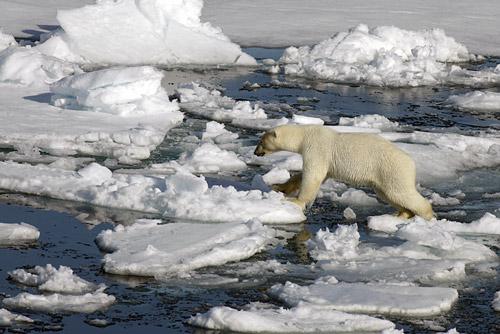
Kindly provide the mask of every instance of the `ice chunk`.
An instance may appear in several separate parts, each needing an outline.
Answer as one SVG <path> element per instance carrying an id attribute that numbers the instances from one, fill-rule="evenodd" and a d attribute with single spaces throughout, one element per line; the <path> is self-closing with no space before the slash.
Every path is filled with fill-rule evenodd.
<path id="1" fill-rule="evenodd" d="M 246 165 L 234 152 L 221 149 L 216 145 L 210 143 L 206 143 L 189 153 L 182 153 L 178 160 L 164 163 L 154 164 L 150 168 L 154 170 L 184 170 L 193 173 L 208 173 L 229 172 L 240 171 L 246 169 Z"/>
<path id="2" fill-rule="evenodd" d="M 224 125 L 215 121 L 207 122 L 205 131 L 202 135 L 202 141 L 212 141 L 217 144 L 223 144 L 232 142 L 238 138 L 238 134 L 227 130 Z"/>
<path id="3" fill-rule="evenodd" d="M 31 225 L 23 223 L 16 224 L 8 223 L 0 223 L 0 245 L 11 245 L 20 244 L 28 242 L 33 242 L 39 239 L 40 234 L 39 230 L 35 227 Z"/>
<path id="4" fill-rule="evenodd" d="M 269 293 L 273 296 L 281 300 L 290 306 L 296 306 L 303 302 L 323 309 L 332 310 L 332 309 L 347 312 L 372 313 L 391 315 L 419 316 L 429 316 L 447 312 L 458 298 L 457 290 L 450 288 L 409 286 L 380 284 L 348 283 L 337 283 L 334 279 L 320 278 L 313 285 L 303 286 L 288 282 L 283 285 L 277 284 L 270 288 Z"/>
<path id="5" fill-rule="evenodd" d="M 83 178 L 91 182 L 96 185 L 100 185 L 112 178 L 112 171 L 107 168 L 97 163 L 93 162 L 78 171 L 78 174 Z"/>
<path id="6" fill-rule="evenodd" d="M 395 328 L 394 324 L 387 320 L 379 319 L 364 315 L 357 315 L 331 310 L 322 309 L 309 305 L 302 304 L 290 309 L 277 308 L 270 304 L 249 304 L 245 310 L 238 310 L 227 307 L 214 307 L 206 313 L 193 316 L 187 321 L 191 325 L 216 330 L 252 333 L 305 333 L 340 332 L 344 333 L 353 332 L 372 332 Z"/>
<path id="7" fill-rule="evenodd" d="M 267 245 L 275 241 L 275 231 L 262 225 L 257 220 L 243 224 L 239 223 L 211 224 L 178 223 L 162 224 L 158 221 L 140 221 L 128 227 L 118 226 L 113 230 L 107 230 L 100 233 L 96 239 L 97 244 L 101 249 L 114 252 L 105 256 L 104 261 L 104 271 L 115 274 L 158 277 L 179 275 L 202 267 L 218 265 L 247 258 L 262 250 Z"/>
<path id="8" fill-rule="evenodd" d="M 80 294 L 95 291 L 97 287 L 96 285 L 81 278 L 74 274 L 72 269 L 65 266 L 61 266 L 57 269 L 48 263 L 45 267 L 37 266 L 31 270 L 19 269 L 9 272 L 9 277 L 14 281 L 18 283 L 30 286 L 36 286 L 39 290 L 44 291 L 64 293 L 75 294 Z"/>
<path id="9" fill-rule="evenodd" d="M 483 91 L 474 91 L 459 95 L 452 95 L 444 102 L 459 109 L 469 111 L 500 111 L 500 93 L 495 92 Z"/>
<path id="10" fill-rule="evenodd" d="M 50 89 L 55 94 L 51 99 L 51 103 L 58 107 L 88 110 L 114 114 L 122 116 L 134 116 L 158 113 L 178 113 L 179 109 L 177 101 L 171 101 L 161 85 L 163 73 L 155 68 L 147 66 L 123 68 L 119 67 L 78 74 L 65 78 L 51 85 Z"/>
<path id="11" fill-rule="evenodd" d="M 263 181 L 268 185 L 278 184 L 282 184 L 286 182 L 290 179 L 290 174 L 288 170 L 277 167 L 273 167 L 269 172 L 262 176 Z"/>
<path id="12" fill-rule="evenodd" d="M 30 318 L 19 314 L 12 313 L 7 310 L 1 307 L 0 312 L 0 326 L 9 326 L 16 323 L 31 323 L 35 322 Z"/>
<path id="13" fill-rule="evenodd" d="M 495 310 L 496 311 L 500 311 L 500 291 L 497 291 L 494 296 L 494 300 L 492 302 L 492 306 Z"/>
<path id="14" fill-rule="evenodd" d="M 314 239 L 308 241 L 308 245 L 312 257 L 319 260 L 335 258 L 337 260 L 349 260 L 358 257 L 359 234 L 357 230 L 357 224 L 351 225 L 339 225 L 335 232 L 331 233 L 327 227 L 325 230 L 320 230 L 315 234 Z"/>
<path id="15" fill-rule="evenodd" d="M 324 123 L 325 122 L 321 119 L 316 117 L 312 117 L 294 114 L 292 118 L 292 122 L 298 124 L 302 124 L 307 125 L 311 124 L 316 125 L 323 125 Z"/>
<path id="16" fill-rule="evenodd" d="M 46 196 L 59 199 L 77 201 L 102 206 L 161 214 L 167 217 L 173 217 L 211 222 L 241 222 L 256 218 L 265 223 L 297 223 L 303 221 L 305 217 L 299 207 L 285 200 L 283 195 L 275 192 L 263 193 L 257 190 L 245 191 L 239 191 L 232 187 L 215 186 L 209 187 L 205 179 L 186 172 L 178 172 L 173 175 L 162 178 L 158 177 L 138 175 L 128 175 L 115 173 L 112 178 L 97 186 L 93 180 L 81 177 L 77 172 L 39 166 L 33 166 L 8 162 L 0 162 L 0 188 L 32 194 Z M 179 190 L 179 183 L 186 190 Z"/>
<path id="17" fill-rule="evenodd" d="M 28 47 L 12 47 L 0 52 L 0 82 L 25 86 L 45 86 L 59 80 L 64 77 L 80 71 L 79 66 L 42 54 L 37 48 L 32 48 Z"/>
<path id="18" fill-rule="evenodd" d="M 17 46 L 17 43 L 12 35 L 4 33 L 3 33 L 1 29 L 0 30 L 0 52 L 12 46 Z"/>
<path id="19" fill-rule="evenodd" d="M 94 5 L 89 5 L 76 9 L 58 11 L 57 19 L 65 32 L 70 49 L 87 61 L 103 64 L 123 64 L 127 65 L 148 64 L 174 65 L 179 64 L 221 64 L 256 65 L 255 59 L 243 52 L 238 45 L 230 42 L 220 29 L 200 21 L 203 0 L 178 0 L 172 1 L 152 0 L 124 0 L 122 1 L 99 1 Z"/>
<path id="20" fill-rule="evenodd" d="M 385 117 L 381 115 L 375 114 L 371 114 L 369 115 L 363 115 L 351 118 L 349 117 L 340 117 L 339 122 L 339 126 L 351 126 L 365 128 L 371 128 L 380 129 L 384 131 L 389 131 L 397 129 L 400 125 L 396 122 L 391 121 Z"/>
<path id="21" fill-rule="evenodd" d="M 351 220 L 356 219 L 356 213 L 350 207 L 346 207 L 348 208 L 344 209 L 343 214 L 344 218 Z"/>
<path id="22" fill-rule="evenodd" d="M 394 87 L 445 84 L 459 84 L 477 86 L 497 84 L 500 80 L 500 74 L 492 70 L 473 71 L 446 63 L 465 62 L 476 59 L 474 55 L 470 54 L 466 47 L 445 34 L 442 29 L 434 29 L 418 31 L 410 31 L 391 26 L 383 26 L 370 29 L 363 23 L 345 32 L 340 32 L 312 47 L 306 46 L 298 48 L 292 47 L 286 49 L 280 61 L 285 64 L 285 74 L 302 76 L 314 79 L 328 80 L 344 83 L 362 83 L 378 86 L 389 86 Z"/>
<path id="23" fill-rule="evenodd" d="M 376 198 L 370 196 L 360 189 L 349 188 L 339 196 L 335 193 L 332 193 L 332 200 L 340 203 L 346 205 L 356 206 L 360 207 L 367 206 L 375 206 L 379 204 Z"/>
<path id="24" fill-rule="evenodd" d="M 103 288 L 94 292 L 81 295 L 65 295 L 56 293 L 47 295 L 36 295 L 24 292 L 17 295 L 17 296 L 3 299 L 3 304 L 9 308 L 16 308 L 27 309 L 40 312 L 54 313 L 58 313 L 62 312 L 67 313 L 92 313 L 106 308 L 115 302 L 115 297 L 102 292 Z"/>

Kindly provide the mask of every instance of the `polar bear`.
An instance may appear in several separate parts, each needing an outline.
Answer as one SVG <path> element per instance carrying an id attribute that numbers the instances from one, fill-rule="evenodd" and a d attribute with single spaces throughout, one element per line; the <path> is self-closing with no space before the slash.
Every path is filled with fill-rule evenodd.
<path id="1" fill-rule="evenodd" d="M 284 184 L 276 186 L 274 190 L 283 191 L 287 196 L 299 189 L 298 197 L 289 199 L 303 208 L 313 202 L 322 183 L 327 177 L 356 186 L 365 186 L 373 188 L 378 196 L 384 201 L 398 209 L 398 217 L 408 218 L 418 215 L 428 220 L 432 218 L 434 214 L 430 203 L 416 191 L 416 171 L 415 164 L 411 157 L 390 142 L 377 135 L 364 133 L 340 133 L 322 126 L 314 125 L 283 125 L 268 131 L 263 135 L 253 154 L 260 156 L 281 150 L 299 153 L 303 156 L 303 172 L 294 176 Z"/>

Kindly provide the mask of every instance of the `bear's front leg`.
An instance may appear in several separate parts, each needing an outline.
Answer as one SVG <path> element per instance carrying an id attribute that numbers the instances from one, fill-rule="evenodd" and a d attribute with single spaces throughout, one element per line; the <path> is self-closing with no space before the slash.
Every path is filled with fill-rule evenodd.
<path id="1" fill-rule="evenodd" d="M 278 184 L 271 186 L 274 191 L 282 192 L 287 196 L 293 193 L 299 189 L 301 185 L 302 179 L 302 173 L 298 173 L 298 174 L 293 175 L 288 181 L 282 184 Z"/>
<path id="2" fill-rule="evenodd" d="M 306 206 L 312 203 L 315 199 L 322 183 L 326 177 L 327 173 L 327 166 L 322 166 L 321 162 L 315 163 L 315 161 L 304 157 L 304 166 L 302 176 L 302 180 L 299 193 L 297 198 L 289 199 L 294 203 L 300 206 L 304 210 Z"/>

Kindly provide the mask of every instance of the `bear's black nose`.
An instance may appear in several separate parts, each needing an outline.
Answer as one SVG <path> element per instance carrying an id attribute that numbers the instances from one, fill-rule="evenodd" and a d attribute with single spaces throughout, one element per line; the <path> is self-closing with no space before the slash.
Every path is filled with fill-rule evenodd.
<path id="1" fill-rule="evenodd" d="M 257 146 L 254 152 L 254 155 L 259 156 L 264 156 L 265 152 L 264 151 L 260 146 L 261 145 Z"/>

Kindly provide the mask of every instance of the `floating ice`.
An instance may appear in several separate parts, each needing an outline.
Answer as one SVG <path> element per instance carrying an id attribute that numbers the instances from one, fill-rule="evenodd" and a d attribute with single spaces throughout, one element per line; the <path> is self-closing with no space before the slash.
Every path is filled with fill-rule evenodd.
<path id="1" fill-rule="evenodd" d="M 12 313 L 7 310 L 1 307 L 0 312 L 0 326 L 9 326 L 13 324 L 20 323 L 31 323 L 35 322 L 30 318 L 19 314 Z"/>
<path id="2" fill-rule="evenodd" d="M 44 86 L 57 81 L 64 77 L 80 71 L 79 67 L 73 64 L 43 54 L 35 47 L 16 47 L 14 46 L 0 52 L 0 82 L 25 86 Z"/>
<path id="3" fill-rule="evenodd" d="M 339 196 L 334 192 L 332 195 L 332 200 L 341 204 L 355 206 L 359 207 L 368 206 L 373 206 L 380 205 L 376 198 L 372 197 L 367 194 L 363 190 L 351 188 L 349 188 Z"/>
<path id="4" fill-rule="evenodd" d="M 369 115 L 365 115 L 357 116 L 352 118 L 348 117 L 340 117 L 339 122 L 339 126 L 351 126 L 363 128 L 369 128 L 380 129 L 384 131 L 389 131 L 394 130 L 399 128 L 399 123 L 391 121 L 385 117 L 381 115 L 375 114 L 371 114 Z"/>
<path id="5" fill-rule="evenodd" d="M 10 223 L 0 223 L 0 245 L 11 245 L 20 244 L 37 241 L 40 235 L 39 230 L 35 227 L 31 225 L 23 223 L 16 224 Z"/>
<path id="6" fill-rule="evenodd" d="M 65 78 L 51 85 L 50 89 L 55 94 L 51 100 L 52 104 L 59 107 L 108 113 L 123 116 L 137 116 L 158 113 L 163 113 L 183 120 L 176 101 L 170 101 L 168 95 L 161 85 L 163 73 L 155 68 L 147 66 L 142 67 L 114 68 L 73 75 Z"/>
<path id="7" fill-rule="evenodd" d="M 232 42 L 217 28 L 200 21 L 203 0 L 174 1 L 148 0 L 124 0 L 122 1 L 99 1 L 94 5 L 89 5 L 76 9 L 58 11 L 57 19 L 64 30 L 57 43 L 66 43 L 72 52 L 82 57 L 88 62 L 103 64 L 122 64 L 127 65 L 150 64 L 172 65 L 181 64 L 220 64 L 257 65 L 252 57 L 241 51 L 240 47 Z M 50 39 L 44 43 L 51 43 Z"/>
<path id="8" fill-rule="evenodd" d="M 240 171 L 246 169 L 247 165 L 241 160 L 238 157 L 234 152 L 221 149 L 216 145 L 210 143 L 206 143 L 197 148 L 192 152 L 188 153 L 186 152 L 181 155 L 178 160 L 164 163 L 153 164 L 151 167 L 152 170 L 160 170 L 167 171 L 184 170 L 193 173 L 207 173 L 230 172 Z"/>
<path id="9" fill-rule="evenodd" d="M 370 29 L 363 23 L 345 32 L 336 33 L 332 38 L 323 41 L 312 47 L 306 46 L 298 48 L 292 47 L 286 49 L 280 61 L 285 64 L 285 73 L 315 79 L 329 80 L 344 83 L 362 83 L 379 86 L 389 86 L 394 87 L 445 84 L 459 84 L 477 86 L 493 85 L 500 83 L 500 74 L 497 70 L 471 71 L 449 63 L 468 62 L 477 58 L 469 53 L 466 47 L 445 34 L 442 29 L 434 29 L 418 31 L 410 31 L 388 26 L 377 27 Z"/>
<path id="10" fill-rule="evenodd" d="M 224 144 L 232 142 L 238 138 L 238 134 L 232 132 L 225 129 L 225 125 L 214 121 L 211 121 L 206 123 L 206 129 L 202 135 L 202 141 L 211 141 L 217 144 Z"/>
<path id="11" fill-rule="evenodd" d="M 45 267 L 37 266 L 30 270 L 19 269 L 9 272 L 9 277 L 14 281 L 18 283 L 30 286 L 36 286 L 39 290 L 44 291 L 74 294 L 80 294 L 95 291 L 97 287 L 96 285 L 81 278 L 74 274 L 72 269 L 65 266 L 61 266 L 57 269 L 48 263 Z"/>
<path id="12" fill-rule="evenodd" d="M 348 207 L 345 210 L 344 208 L 343 215 L 345 219 L 351 220 L 356 219 L 356 214 L 353 210 L 352 208 Z"/>
<path id="13" fill-rule="evenodd" d="M 468 223 L 463 223 L 452 221 L 445 219 L 426 221 L 419 217 L 415 217 L 409 220 L 401 219 L 390 215 L 374 216 L 368 218 L 368 227 L 373 230 L 389 233 L 395 233 L 402 227 L 408 225 L 415 224 L 415 226 L 426 225 L 437 230 L 452 232 L 460 234 L 492 234 L 496 235 L 500 234 L 500 219 L 490 213 L 485 213 L 482 218 Z"/>
<path id="14" fill-rule="evenodd" d="M 500 111 L 500 93 L 485 91 L 474 91 L 460 95 L 452 95 L 444 102 L 455 107 L 462 110 L 471 111 Z"/>
<path id="15" fill-rule="evenodd" d="M 303 221 L 305 217 L 299 207 L 285 200 L 283 195 L 275 192 L 265 193 L 258 190 L 238 191 L 233 187 L 213 186 L 209 187 L 205 179 L 182 171 L 167 177 L 159 177 L 113 173 L 112 178 L 97 186 L 95 179 L 81 176 L 78 172 L 40 166 L 34 166 L 9 162 L 0 162 L 0 188 L 36 195 L 41 195 L 59 199 L 88 203 L 101 206 L 161 214 L 167 217 L 172 217 L 210 222 L 242 222 L 257 218 L 264 223 L 297 223 Z M 106 167 L 100 166 L 99 173 Z"/>
<path id="16" fill-rule="evenodd" d="M 394 323 L 364 315 L 357 315 L 331 310 L 323 309 L 308 305 L 302 304 L 290 309 L 277 308 L 273 305 L 257 303 L 248 305 L 243 311 L 227 307 L 214 307 L 206 313 L 193 316 L 188 320 L 189 324 L 195 326 L 216 330 L 255 333 L 305 333 L 340 332 L 344 333 L 351 332 L 378 332 L 387 329 L 394 329 Z"/>
<path id="17" fill-rule="evenodd" d="M 115 297 L 104 293 L 102 288 L 94 292 L 81 295 L 65 295 L 56 293 L 47 295 L 36 295 L 28 293 L 21 293 L 14 297 L 3 299 L 3 304 L 9 308 L 14 308 L 27 309 L 40 312 L 55 313 L 65 312 L 78 313 L 92 313 L 106 308 L 115 302 Z"/>
<path id="18" fill-rule="evenodd" d="M 324 123 L 324 121 L 322 119 L 315 117 L 306 116 L 294 114 L 292 117 L 292 123 L 299 124 L 309 125 L 310 124 L 319 125 L 323 125 Z"/>
<path id="19" fill-rule="evenodd" d="M 423 287 L 383 284 L 345 283 L 338 283 L 333 277 L 324 277 L 317 280 L 314 284 L 307 286 L 301 286 L 287 281 L 284 285 L 278 284 L 270 288 L 269 293 L 280 300 L 293 307 L 303 303 L 327 310 L 337 310 L 346 312 L 369 313 L 392 315 L 419 316 L 429 316 L 447 312 L 458 298 L 457 290 L 451 288 L 431 287 Z"/>
<path id="20" fill-rule="evenodd" d="M 494 296 L 494 300 L 492 302 L 492 306 L 495 310 L 496 311 L 500 311 L 500 291 L 497 291 Z"/>
<path id="21" fill-rule="evenodd" d="M 174 223 L 160 225 L 160 221 L 148 221 L 142 220 L 128 227 L 118 226 L 113 230 L 107 230 L 100 233 L 96 239 L 98 245 L 101 249 L 112 252 L 104 257 L 104 271 L 115 274 L 158 277 L 179 275 L 203 267 L 221 265 L 228 262 L 245 259 L 264 249 L 265 246 L 275 241 L 276 232 L 257 221 L 253 221 L 245 224 L 237 223 L 214 224 Z"/>

